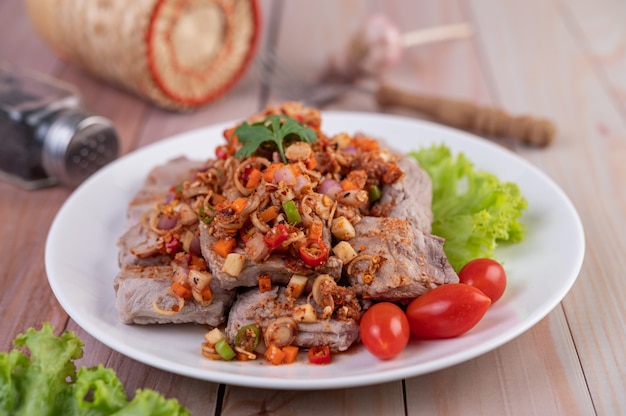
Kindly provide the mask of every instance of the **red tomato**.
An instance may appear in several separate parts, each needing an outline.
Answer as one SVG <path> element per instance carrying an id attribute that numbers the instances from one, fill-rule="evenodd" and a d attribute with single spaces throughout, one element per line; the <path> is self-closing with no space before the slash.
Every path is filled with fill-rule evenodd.
<path id="1" fill-rule="evenodd" d="M 400 353 L 406 346 L 410 337 L 410 331 L 409 322 L 403 310 L 395 304 L 388 302 L 383 302 L 372 305 L 363 315 L 360 322 L 360 336 L 363 343 L 370 352 L 377 357 L 383 359 L 389 359 L 394 357 Z"/>
<path id="2" fill-rule="evenodd" d="M 476 325 L 482 318 L 491 304 L 490 298 L 476 288 L 465 284 L 444 284 L 420 296 L 412 301 L 407 308 L 406 313 L 410 326 L 411 334 L 420 338 L 435 339 L 450 338 L 458 336 L 468 331 Z"/>
<path id="3" fill-rule="evenodd" d="M 460 282 L 477 288 L 490 298 L 493 303 L 500 299 L 506 287 L 507 280 L 505 271 L 499 262 L 489 258 L 479 258 L 469 262 L 463 267 L 459 273 Z"/>

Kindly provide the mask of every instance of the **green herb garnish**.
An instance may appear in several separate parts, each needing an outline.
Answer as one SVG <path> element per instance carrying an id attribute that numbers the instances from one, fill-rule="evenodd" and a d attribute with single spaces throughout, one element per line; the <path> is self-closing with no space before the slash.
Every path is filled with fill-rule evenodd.
<path id="1" fill-rule="evenodd" d="M 175 399 L 169 399 L 151 389 L 137 389 L 132 400 L 128 397 L 123 385 L 113 369 L 100 365 L 92 367 L 81 366 L 78 370 L 75 361 L 83 356 L 83 342 L 71 331 L 66 331 L 57 337 L 49 323 L 44 323 L 41 329 L 30 328 L 23 334 L 18 335 L 13 344 L 20 349 L 14 349 L 9 352 L 0 352 L 0 415 L 66 415 L 71 416 L 86 415 L 93 416 L 118 415 L 166 415 L 177 416 L 190 415 L 189 411 Z"/>
<path id="2" fill-rule="evenodd" d="M 262 121 L 251 125 L 246 122 L 244 122 L 237 127 L 234 132 L 238 140 L 243 146 L 236 152 L 235 157 L 244 158 L 252 156 L 263 144 L 268 142 L 276 146 L 281 156 L 284 163 L 287 163 L 284 151 L 285 144 L 297 140 L 312 144 L 318 139 L 315 131 L 303 125 L 294 119 L 283 115 L 273 115 L 267 117 Z"/>
<path id="3" fill-rule="evenodd" d="M 432 180 L 433 188 L 432 208 L 434 219 L 432 225 L 432 233 L 445 238 L 444 249 L 450 263 L 457 272 L 471 259 L 483 257 L 493 257 L 496 245 L 505 242 L 514 243 L 522 240 L 525 235 L 525 228 L 520 219 L 529 204 L 515 183 L 501 181 L 496 175 L 475 168 L 472 162 L 461 152 L 455 157 L 449 147 L 442 144 L 421 149 L 410 153 L 428 173 Z"/>

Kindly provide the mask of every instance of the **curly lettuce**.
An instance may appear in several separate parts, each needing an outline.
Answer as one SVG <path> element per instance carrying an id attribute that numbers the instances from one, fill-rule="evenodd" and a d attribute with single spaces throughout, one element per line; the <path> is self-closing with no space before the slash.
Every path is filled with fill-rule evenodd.
<path id="1" fill-rule="evenodd" d="M 74 360 L 81 358 L 83 354 L 83 343 L 73 332 L 67 331 L 56 337 L 51 325 L 45 322 L 39 331 L 31 328 L 16 337 L 14 345 L 28 350 L 28 355 L 18 349 L 0 353 L 0 414 L 15 415 L 77 415 L 92 416 L 115 415 L 119 416 L 152 415 L 189 415 L 188 410 L 178 403 L 177 399 L 166 399 L 161 394 L 149 389 L 137 390 L 132 400 L 128 399 L 123 386 L 113 370 L 100 365 L 95 367 L 82 367 L 77 371 Z"/>
<path id="2" fill-rule="evenodd" d="M 440 144 L 408 153 L 428 172 L 433 184 L 433 197 L 432 206 L 433 216 L 432 233 L 445 238 L 444 250 L 452 266 L 457 272 L 470 260 L 483 257 L 493 258 L 496 245 L 503 242 L 513 243 L 521 241 L 525 235 L 525 228 L 521 220 L 522 215 L 528 204 L 516 183 L 502 182 L 494 174 L 476 169 L 470 160 L 462 152 L 455 157 L 446 145 Z"/>

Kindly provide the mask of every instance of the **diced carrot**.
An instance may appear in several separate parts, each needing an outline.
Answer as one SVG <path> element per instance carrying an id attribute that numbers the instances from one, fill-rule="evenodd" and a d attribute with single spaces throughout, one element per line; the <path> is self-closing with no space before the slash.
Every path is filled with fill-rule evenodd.
<path id="1" fill-rule="evenodd" d="M 353 145 L 358 148 L 363 149 L 361 150 L 368 151 L 375 150 L 379 149 L 379 143 L 375 140 L 371 138 L 367 137 L 356 137 L 354 138 L 353 139 Z"/>
<path id="2" fill-rule="evenodd" d="M 296 177 L 302 174 L 301 170 L 300 169 L 297 165 L 293 164 L 291 164 L 289 165 L 293 173 Z"/>
<path id="3" fill-rule="evenodd" d="M 263 293 L 268 291 L 271 290 L 272 285 L 270 276 L 266 274 L 264 274 L 259 277 L 258 284 L 259 289 L 260 293 Z"/>
<path id="4" fill-rule="evenodd" d="M 239 361 L 250 361 L 251 359 L 252 358 L 248 355 L 244 353 L 237 351 L 236 354 L 236 359 Z"/>
<path id="5" fill-rule="evenodd" d="M 274 163 L 267 167 L 263 172 L 263 178 L 266 182 L 271 183 L 273 182 L 274 175 L 275 171 L 283 166 L 283 164 L 281 163 Z"/>
<path id="6" fill-rule="evenodd" d="M 359 190 L 360 188 L 353 182 L 347 179 L 345 179 L 341 181 L 341 186 L 344 191 L 355 190 Z"/>
<path id="7" fill-rule="evenodd" d="M 237 243 L 234 238 L 224 238 L 217 241 L 214 246 L 214 249 L 217 254 L 225 258 L 229 254 L 233 251 Z"/>
<path id="8" fill-rule="evenodd" d="M 179 281 L 174 281 L 171 286 L 172 291 L 178 296 L 184 299 L 190 299 L 192 296 L 191 288 L 186 284 L 178 282 Z"/>
<path id="9" fill-rule="evenodd" d="M 308 238 L 312 240 L 320 240 L 322 237 L 323 229 L 323 225 L 322 221 L 317 220 L 319 221 L 313 221 L 309 227 Z"/>
<path id="10" fill-rule="evenodd" d="M 285 354 L 282 349 L 278 347 L 274 344 L 271 344 L 267 349 L 264 355 L 267 360 L 272 364 L 276 365 L 280 365 L 283 361 Z"/>
<path id="11" fill-rule="evenodd" d="M 387 170 L 383 175 L 382 179 L 384 183 L 391 184 L 395 182 L 401 178 L 403 174 L 403 170 L 399 167 L 394 163 L 395 164 L 391 164 Z"/>
<path id="12" fill-rule="evenodd" d="M 248 202 L 248 200 L 247 199 L 242 197 L 237 197 L 231 204 L 231 208 L 238 214 L 245 208 Z"/>
<path id="13" fill-rule="evenodd" d="M 248 179 L 246 183 L 246 188 L 250 189 L 255 188 L 260 184 L 263 177 L 263 175 L 261 171 L 257 168 L 253 168 L 249 174 Z"/>
<path id="14" fill-rule="evenodd" d="M 263 222 L 268 222 L 274 219 L 278 216 L 279 212 L 279 208 L 273 205 L 267 208 L 259 214 L 258 215 L 258 219 L 262 221 Z"/>
<path id="15" fill-rule="evenodd" d="M 211 198 L 211 201 L 214 206 L 216 206 L 225 201 L 226 201 L 226 197 L 222 196 L 224 195 L 217 194 L 213 194 Z"/>
<path id="16" fill-rule="evenodd" d="M 284 347 L 283 346 L 282 351 L 284 355 L 282 362 L 285 364 L 290 364 L 296 361 L 299 350 L 298 346 L 288 345 Z"/>
<path id="17" fill-rule="evenodd" d="M 206 269 L 206 263 L 203 258 L 193 255 L 190 258 L 190 263 L 189 268 L 192 269 L 196 270 L 205 271 Z"/>
<path id="18" fill-rule="evenodd" d="M 313 155 L 307 162 L 307 168 L 311 170 L 315 169 L 317 166 L 317 161 L 315 157 Z"/>

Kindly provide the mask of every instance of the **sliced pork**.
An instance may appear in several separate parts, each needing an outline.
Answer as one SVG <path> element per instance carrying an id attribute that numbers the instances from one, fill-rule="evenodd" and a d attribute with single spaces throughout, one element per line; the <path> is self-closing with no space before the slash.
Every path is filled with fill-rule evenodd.
<path id="1" fill-rule="evenodd" d="M 278 318 L 293 316 L 294 307 L 306 304 L 306 297 L 301 297 L 292 301 L 285 293 L 286 289 L 282 287 L 274 287 L 272 290 L 262 293 L 257 289 L 249 289 L 239 294 L 230 311 L 226 332 L 228 339 L 234 340 L 238 330 L 247 325 L 254 324 L 260 327 L 263 331 Z M 293 345 L 306 348 L 318 345 L 328 345 L 333 351 L 346 351 L 358 337 L 359 331 L 358 319 L 345 318 L 341 319 L 334 316 L 327 319 L 320 319 L 316 322 L 297 322 L 297 329 Z M 321 309 L 316 312 L 321 315 Z M 355 308 L 354 303 L 350 307 Z"/>
<path id="2" fill-rule="evenodd" d="M 349 242 L 359 254 L 346 268 L 346 274 L 352 286 L 359 295 L 377 300 L 399 301 L 412 299 L 440 285 L 458 282 L 458 277 L 448 261 L 443 249 L 443 239 L 419 230 L 410 219 L 375 217 L 364 217 L 355 227 L 357 236 Z"/>

